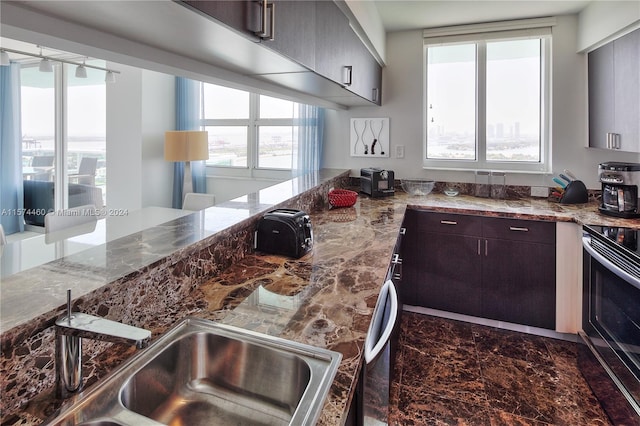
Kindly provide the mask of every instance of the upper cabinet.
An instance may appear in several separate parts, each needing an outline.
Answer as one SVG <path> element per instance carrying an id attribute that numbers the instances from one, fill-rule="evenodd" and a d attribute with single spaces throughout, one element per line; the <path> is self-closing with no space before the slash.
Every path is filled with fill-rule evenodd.
<path id="1" fill-rule="evenodd" d="M 341 85 L 353 93 L 376 104 L 381 105 L 381 67 L 351 27 L 347 18 L 333 1 L 317 1 L 316 6 L 316 31 L 315 72 Z"/>
<path id="2" fill-rule="evenodd" d="M 635 152 L 640 152 L 640 29 L 615 40 L 589 53 L 588 57 L 589 101 L 589 147 Z"/>
<path id="3" fill-rule="evenodd" d="M 257 65 L 253 74 L 250 69 L 249 74 L 317 96 L 325 94 L 328 99 L 347 100 L 352 93 L 367 103 L 381 104 L 381 67 L 350 25 L 349 20 L 333 1 L 299 1 L 291 0 L 229 1 L 183 0 L 182 3 L 220 22 L 246 37 L 306 68 L 310 72 L 261 72 Z"/>

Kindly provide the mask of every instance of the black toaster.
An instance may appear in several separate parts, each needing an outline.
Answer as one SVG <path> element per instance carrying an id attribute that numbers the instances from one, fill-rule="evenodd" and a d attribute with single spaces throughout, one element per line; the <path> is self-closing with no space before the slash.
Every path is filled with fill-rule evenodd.
<path id="1" fill-rule="evenodd" d="M 313 233 L 310 219 L 307 213 L 303 211 L 292 209 L 278 209 L 267 212 L 259 221 L 255 233 L 254 248 L 259 251 L 264 253 L 277 254 L 295 258 L 299 258 L 312 249 L 313 243 Z"/>

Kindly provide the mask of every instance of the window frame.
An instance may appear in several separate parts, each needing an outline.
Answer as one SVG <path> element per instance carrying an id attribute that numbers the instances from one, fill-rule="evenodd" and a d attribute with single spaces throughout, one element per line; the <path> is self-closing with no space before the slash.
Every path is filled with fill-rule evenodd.
<path id="1" fill-rule="evenodd" d="M 259 127 L 278 126 L 289 126 L 293 128 L 298 127 L 298 119 L 294 117 L 290 119 L 286 118 L 260 118 L 260 93 L 249 92 L 249 117 L 245 119 L 208 119 L 204 117 L 204 103 L 206 102 L 202 88 L 201 121 L 201 127 L 204 131 L 209 126 L 245 126 L 247 130 L 247 166 L 230 166 L 206 164 L 207 176 L 219 176 L 245 178 L 283 179 L 290 177 L 293 169 L 259 167 Z M 297 102 L 286 99 L 282 99 L 292 102 L 297 106 Z M 214 83 L 200 83 L 204 85 Z"/>
<path id="2" fill-rule="evenodd" d="M 551 32 L 549 27 L 531 29 L 452 35 L 429 37 L 426 29 L 423 50 L 423 169 L 439 169 L 469 171 L 479 170 L 492 171 L 501 171 L 517 173 L 545 174 L 551 172 L 552 167 L 551 144 L 551 80 L 552 60 L 551 56 L 552 42 Z M 486 66 L 487 62 L 486 49 L 486 44 L 490 42 L 517 40 L 524 39 L 541 39 L 540 67 L 540 92 L 540 162 L 506 161 L 487 161 L 486 156 L 486 110 Z M 475 78 L 476 92 L 475 100 L 476 160 L 427 159 L 428 128 L 428 47 L 476 43 L 476 67 Z"/>

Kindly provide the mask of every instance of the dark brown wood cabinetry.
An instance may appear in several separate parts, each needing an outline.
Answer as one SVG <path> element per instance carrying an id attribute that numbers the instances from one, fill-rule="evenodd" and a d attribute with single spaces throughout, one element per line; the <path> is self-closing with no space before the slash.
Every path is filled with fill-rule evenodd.
<path id="1" fill-rule="evenodd" d="M 640 28 L 589 53 L 588 58 L 589 116 L 589 145 L 596 148 L 611 149 L 634 152 L 640 152 L 640 90 Z"/>
<path id="2" fill-rule="evenodd" d="M 262 76 L 266 79 L 302 91 L 308 90 L 312 94 L 320 90 L 330 98 L 346 98 L 350 93 L 371 103 L 381 105 L 382 67 L 353 30 L 347 17 L 333 1 L 259 0 L 233 1 L 182 0 L 183 4 L 216 20 L 246 37 L 306 68 L 310 73 L 286 70 L 278 71 L 256 64 L 246 72 Z M 311 78 L 309 73 L 345 94 L 337 94 L 332 90 L 322 89 L 323 85 Z"/>
<path id="3" fill-rule="evenodd" d="M 403 295 L 407 304 L 514 323 L 550 329 L 555 329 L 555 223 L 419 211 L 409 209 L 407 213 L 407 234 L 405 239 Z"/>

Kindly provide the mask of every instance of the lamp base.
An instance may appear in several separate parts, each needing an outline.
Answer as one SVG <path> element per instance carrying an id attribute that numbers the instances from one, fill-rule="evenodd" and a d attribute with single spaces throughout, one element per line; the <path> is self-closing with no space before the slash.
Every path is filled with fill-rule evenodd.
<path id="1" fill-rule="evenodd" d="M 185 161 L 184 175 L 182 200 L 184 204 L 184 200 L 187 193 L 189 193 L 193 192 L 193 185 L 191 167 L 191 161 Z"/>

